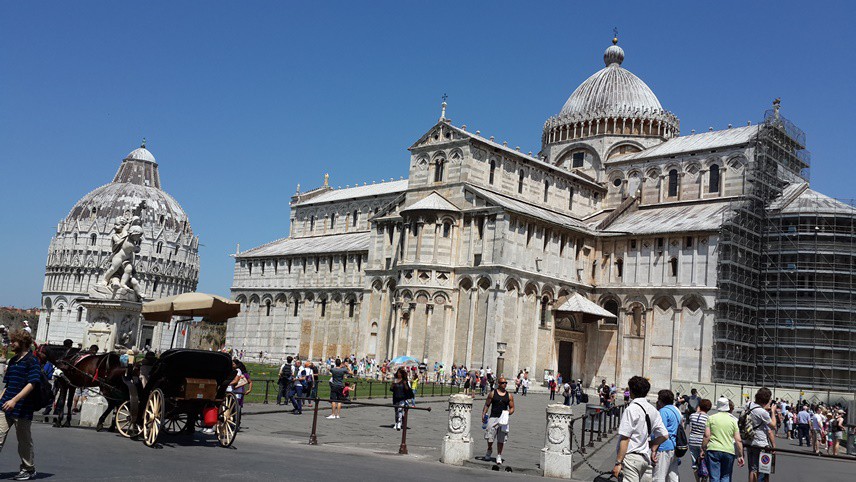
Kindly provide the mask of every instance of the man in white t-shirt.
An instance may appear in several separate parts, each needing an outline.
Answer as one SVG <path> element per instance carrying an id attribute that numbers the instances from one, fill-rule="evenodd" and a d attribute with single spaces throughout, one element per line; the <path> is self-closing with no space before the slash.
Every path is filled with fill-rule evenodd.
<path id="1" fill-rule="evenodd" d="M 623 482 L 639 482 L 643 477 L 657 461 L 657 451 L 660 445 L 668 439 L 668 433 L 658 411 L 645 399 L 650 389 L 650 383 L 644 377 L 634 376 L 627 382 L 632 400 L 622 415 L 619 427 L 619 438 L 616 462 L 612 474 L 617 477 L 623 473 Z"/>

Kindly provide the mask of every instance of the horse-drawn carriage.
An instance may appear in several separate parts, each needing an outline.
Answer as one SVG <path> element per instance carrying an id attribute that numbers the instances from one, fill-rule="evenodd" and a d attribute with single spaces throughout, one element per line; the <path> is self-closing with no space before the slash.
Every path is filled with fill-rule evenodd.
<path id="1" fill-rule="evenodd" d="M 119 432 L 129 438 L 142 435 L 143 442 L 150 447 L 156 444 L 162 432 L 170 434 L 193 433 L 198 425 L 214 428 L 219 444 L 226 448 L 234 442 L 238 427 L 238 400 L 226 390 L 235 375 L 230 356 L 224 353 L 189 349 L 172 349 L 165 352 L 150 365 L 140 362 L 129 368 L 124 380 L 130 397 L 116 409 L 116 425 Z"/>

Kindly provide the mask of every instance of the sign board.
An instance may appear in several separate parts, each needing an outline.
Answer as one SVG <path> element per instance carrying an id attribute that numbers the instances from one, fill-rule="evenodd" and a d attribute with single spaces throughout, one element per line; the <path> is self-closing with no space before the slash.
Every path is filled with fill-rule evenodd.
<path id="1" fill-rule="evenodd" d="M 766 474 L 773 474 L 774 459 L 774 455 L 766 452 L 761 452 L 759 458 L 759 473 Z"/>

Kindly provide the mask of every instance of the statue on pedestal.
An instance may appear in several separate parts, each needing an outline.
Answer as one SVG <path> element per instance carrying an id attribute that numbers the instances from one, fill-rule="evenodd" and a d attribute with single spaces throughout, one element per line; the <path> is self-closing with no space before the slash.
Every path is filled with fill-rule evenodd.
<path id="1" fill-rule="evenodd" d="M 143 229 L 141 225 L 141 212 L 146 206 L 144 200 L 136 208 L 132 216 L 124 216 L 115 223 L 111 237 L 112 257 L 101 281 L 95 288 L 95 292 L 100 296 L 138 301 L 142 300 L 142 291 L 136 278 L 134 265 L 135 255 L 140 249 L 140 244 L 143 234 Z"/>

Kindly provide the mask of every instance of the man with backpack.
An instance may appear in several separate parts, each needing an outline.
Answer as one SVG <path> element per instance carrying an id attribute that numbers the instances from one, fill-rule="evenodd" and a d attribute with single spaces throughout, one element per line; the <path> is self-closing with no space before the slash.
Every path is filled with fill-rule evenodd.
<path id="1" fill-rule="evenodd" d="M 39 361 L 29 350 L 33 342 L 31 333 L 18 331 L 11 334 L 10 343 L 14 355 L 9 361 L 6 373 L 3 380 L 5 388 L 0 396 L 0 404 L 4 413 L 0 418 L 0 451 L 5 444 L 6 438 L 13 425 L 16 431 L 19 455 L 21 459 L 20 471 L 12 480 L 29 480 L 35 476 L 34 457 L 34 448 L 31 433 L 31 425 L 34 411 L 41 408 L 39 399 L 43 383 L 43 376 Z"/>
<path id="2" fill-rule="evenodd" d="M 292 382 L 293 376 L 293 356 L 287 356 L 286 361 L 280 368 L 278 376 L 278 386 L 279 390 L 277 394 L 277 406 L 281 405 L 282 399 L 284 396 L 286 399 L 286 403 L 288 403 L 288 391 Z"/>
<path id="3" fill-rule="evenodd" d="M 620 421 L 617 460 L 612 472 L 615 477 L 623 474 L 623 482 L 640 482 L 652 465 L 656 465 L 659 461 L 657 453 L 659 446 L 668 439 L 668 433 L 658 412 L 645 398 L 650 390 L 650 383 L 644 377 L 634 376 L 629 380 L 628 385 L 631 394 L 632 400 L 625 410 Z"/>
<path id="4" fill-rule="evenodd" d="M 683 416 L 674 404 L 676 398 L 671 390 L 666 389 L 658 391 L 657 407 L 668 435 L 668 439 L 658 446 L 658 459 L 653 471 L 653 482 L 679 482 L 678 467 L 679 458 L 687 451 L 687 440 L 681 424 Z M 682 444 L 681 453 L 677 451 L 679 442 Z M 678 440 L 680 435 L 682 440 Z"/>
<path id="5" fill-rule="evenodd" d="M 697 389 L 693 388 L 689 396 L 684 395 L 684 396 L 680 398 L 680 404 L 687 404 L 685 415 L 685 424 L 689 426 L 689 418 L 691 414 L 696 413 L 702 398 L 698 394 Z"/>
<path id="6" fill-rule="evenodd" d="M 749 472 L 749 482 L 764 482 L 769 481 L 769 475 L 759 473 L 759 462 L 761 453 L 773 451 L 775 447 L 775 435 L 776 423 L 769 411 L 769 407 L 772 396 L 771 391 L 765 387 L 759 389 L 755 395 L 754 402 L 747 403 L 743 413 L 738 420 L 739 429 L 746 449 Z"/>

